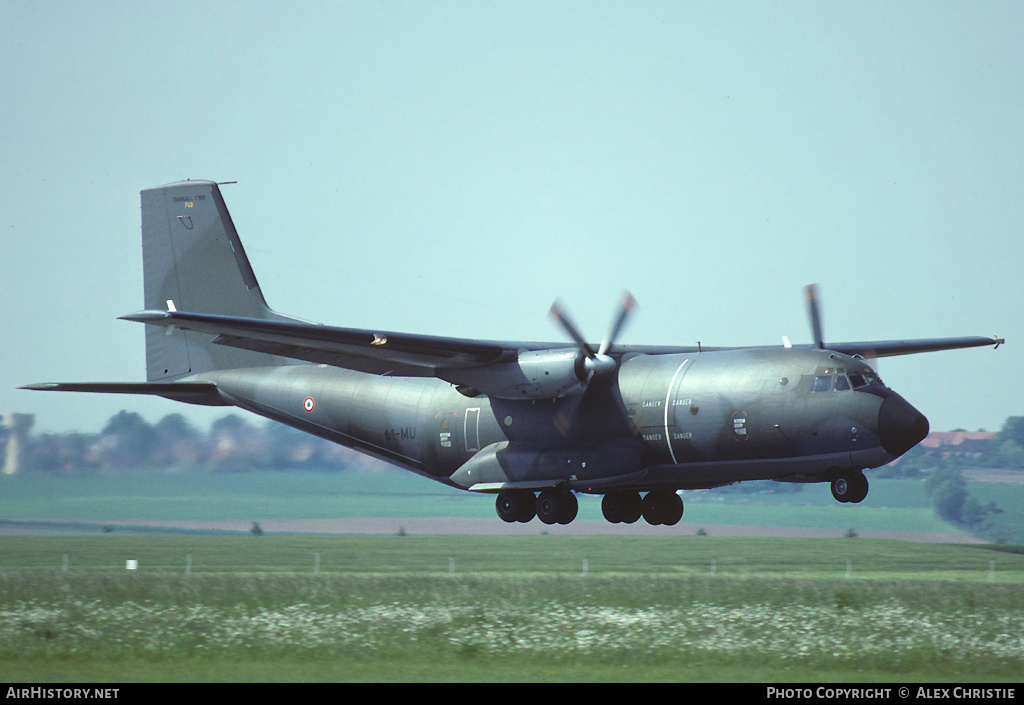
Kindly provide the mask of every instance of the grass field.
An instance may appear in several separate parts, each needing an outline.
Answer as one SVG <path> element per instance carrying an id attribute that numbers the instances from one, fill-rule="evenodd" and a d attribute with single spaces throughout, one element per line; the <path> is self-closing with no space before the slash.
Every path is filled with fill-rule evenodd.
<path id="1" fill-rule="evenodd" d="M 775 539 L 708 537 L 537 536 L 505 537 L 4 537 L 0 543 L 0 678 L 10 681 L 470 681 L 592 681 L 659 680 L 740 682 L 851 681 L 1018 681 L 1024 665 L 1024 554 L 988 547 L 922 544 L 858 539 Z M 139 570 L 125 571 L 126 559 L 138 560 Z"/>
<path id="2" fill-rule="evenodd" d="M 742 538 L 686 535 L 549 535 L 538 522 L 535 534 L 510 536 L 375 536 L 130 534 L 132 521 L 305 519 L 347 517 L 447 517 L 496 519 L 491 497 L 459 492 L 406 473 L 301 473 L 139 475 L 130 477 L 0 477 L 0 524 L 16 534 L 18 522 L 45 521 L 86 534 L 40 536 L 0 535 L 0 678 L 9 682 L 531 681 L 882 682 L 1018 682 L 1024 670 L 1024 557 L 1019 546 L 936 544 L 857 538 L 817 539 Z M 872 481 L 871 496 L 861 505 L 838 505 L 823 484 L 791 494 L 684 493 L 687 523 L 949 533 L 958 529 L 937 519 L 919 481 Z M 981 488 L 998 500 L 1011 541 L 1024 516 L 1024 487 L 1001 485 Z M 580 519 L 600 519 L 599 500 L 581 496 Z M 114 531 L 102 534 L 99 522 L 110 522 Z"/>

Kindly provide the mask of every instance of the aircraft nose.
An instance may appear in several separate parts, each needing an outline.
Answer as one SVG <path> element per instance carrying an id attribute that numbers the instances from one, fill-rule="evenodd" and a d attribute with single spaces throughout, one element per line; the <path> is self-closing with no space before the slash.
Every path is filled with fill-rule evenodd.
<path id="1" fill-rule="evenodd" d="M 900 456 L 926 437 L 929 431 L 929 423 L 925 416 L 900 396 L 895 393 L 883 400 L 879 413 L 879 435 L 882 446 L 886 452 L 895 457 Z"/>

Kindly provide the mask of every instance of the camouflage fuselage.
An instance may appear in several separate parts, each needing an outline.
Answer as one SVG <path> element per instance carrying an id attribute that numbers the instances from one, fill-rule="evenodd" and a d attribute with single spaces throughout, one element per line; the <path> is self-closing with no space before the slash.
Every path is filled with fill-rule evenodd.
<path id="1" fill-rule="evenodd" d="M 624 356 L 615 374 L 596 379 L 582 392 L 551 400 L 510 400 L 466 397 L 449 384 L 436 379 L 371 375 L 317 364 L 211 372 L 195 379 L 215 382 L 223 400 L 432 478 L 459 487 L 497 491 L 497 485 L 529 478 L 538 487 L 562 483 L 579 490 L 709 487 L 749 479 L 829 480 L 837 471 L 878 467 L 906 450 L 884 445 L 879 413 L 886 399 L 913 409 L 874 377 L 865 362 L 838 353 L 806 348 L 755 348 L 687 354 Z M 849 379 L 863 382 L 855 390 Z"/>

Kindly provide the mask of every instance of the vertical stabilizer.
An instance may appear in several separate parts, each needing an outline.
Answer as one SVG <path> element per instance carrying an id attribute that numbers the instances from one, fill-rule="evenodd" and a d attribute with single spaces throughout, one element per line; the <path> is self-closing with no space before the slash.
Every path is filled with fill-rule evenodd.
<path id="1" fill-rule="evenodd" d="M 141 191 L 141 202 L 145 308 L 149 310 L 173 310 L 266 319 L 285 319 L 267 307 L 217 184 L 211 181 L 186 181 Z M 289 360 L 272 355 L 213 344 L 213 336 L 146 325 L 147 380 L 152 381 L 171 381 L 193 374 L 220 369 L 287 364 Z"/>

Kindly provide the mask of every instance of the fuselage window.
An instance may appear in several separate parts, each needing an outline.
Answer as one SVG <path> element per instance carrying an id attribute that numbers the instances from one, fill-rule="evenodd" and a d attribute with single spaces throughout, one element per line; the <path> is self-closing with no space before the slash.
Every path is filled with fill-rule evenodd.
<path id="1" fill-rule="evenodd" d="M 827 392 L 831 390 L 831 383 L 832 377 L 829 375 L 820 375 L 815 377 L 812 386 L 812 392 Z"/>

